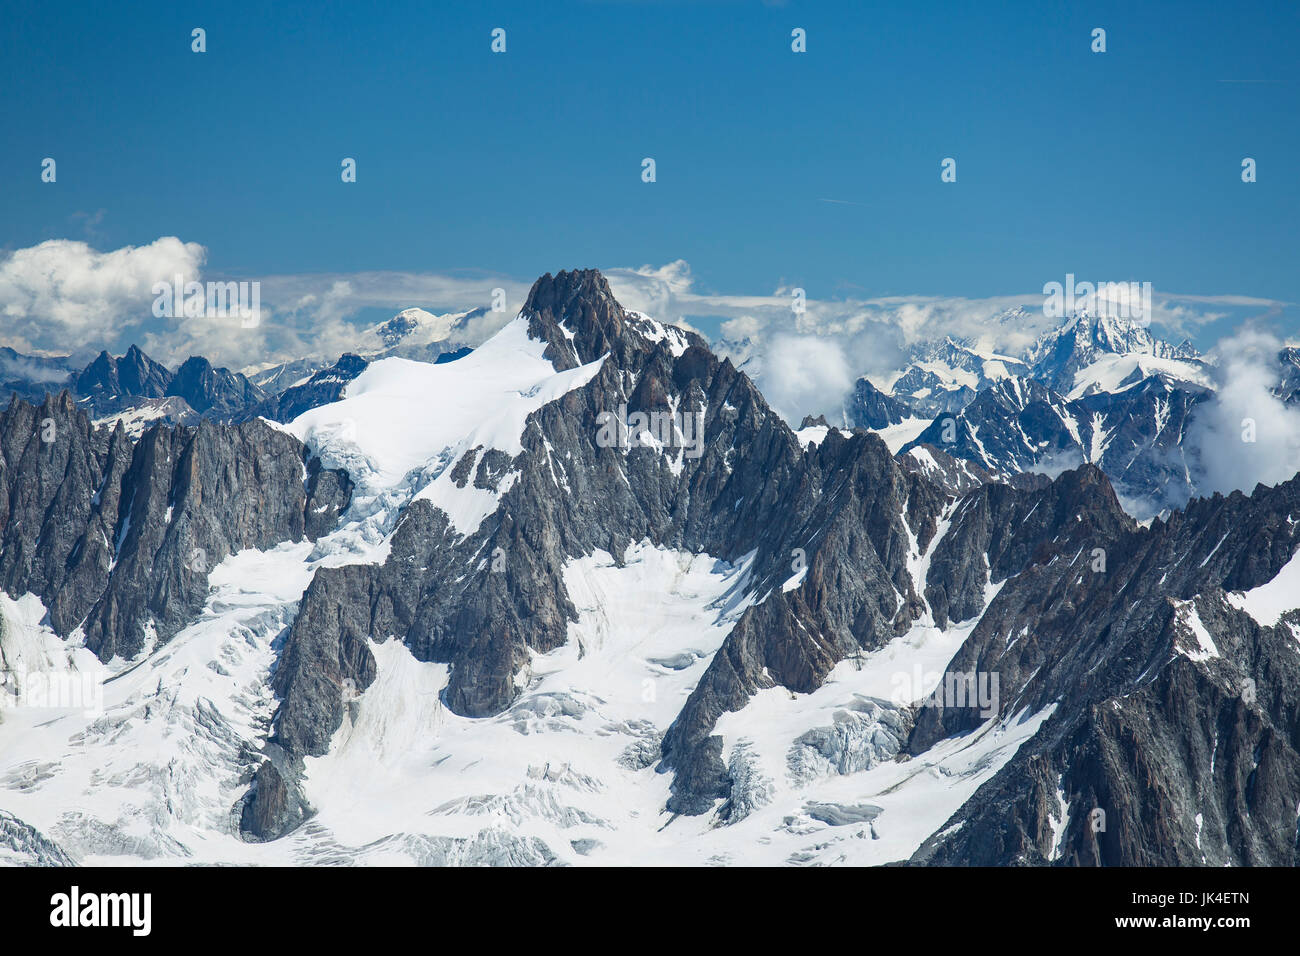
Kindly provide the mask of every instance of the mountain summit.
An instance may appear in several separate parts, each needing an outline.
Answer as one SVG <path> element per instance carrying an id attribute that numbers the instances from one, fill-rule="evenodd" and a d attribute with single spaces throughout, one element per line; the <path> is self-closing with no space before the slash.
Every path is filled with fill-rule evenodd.
<path id="1" fill-rule="evenodd" d="M 1144 368 L 1163 371 L 1197 382 L 1203 381 L 1201 356 L 1188 341 L 1176 346 L 1154 338 L 1145 326 L 1123 318 L 1081 314 L 1071 317 L 1061 328 L 1043 334 L 1027 352 L 1026 361 L 1033 375 L 1063 394 L 1101 390 L 1100 384 L 1105 375 L 1086 376 L 1087 371 L 1110 359 L 1108 370 L 1122 366 L 1129 372 Z M 1122 365 L 1112 360 L 1124 357 L 1147 357 L 1153 361 L 1145 364 L 1136 360 Z"/>

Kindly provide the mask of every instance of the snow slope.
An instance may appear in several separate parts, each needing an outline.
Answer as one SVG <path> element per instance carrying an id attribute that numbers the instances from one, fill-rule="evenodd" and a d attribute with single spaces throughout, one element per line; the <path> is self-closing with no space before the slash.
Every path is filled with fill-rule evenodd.
<path id="1" fill-rule="evenodd" d="M 310 576 L 309 542 L 264 552 L 247 551 L 230 557 L 211 573 L 212 590 L 201 617 L 156 654 L 136 662 L 117 662 L 98 671 L 101 711 L 89 714 L 80 709 L 17 708 L 6 711 L 0 724 L 0 805 L 59 845 L 77 861 L 85 863 L 191 862 L 213 859 L 252 863 L 254 856 L 233 834 L 237 817 L 230 814 L 256 764 L 275 703 L 267 681 L 275 655 L 272 642 L 287 627 Z M 70 674 L 99 664 L 87 649 L 68 646 L 40 622 L 39 602 L 28 596 L 24 614 L 5 604 L 0 650 L 7 659 L 16 647 L 63 651 L 65 663 L 50 654 L 46 675 Z"/>
<path id="2" fill-rule="evenodd" d="M 1246 592 L 1228 592 L 1227 599 L 1236 607 L 1247 612 L 1261 626 L 1276 626 L 1284 614 L 1300 607 L 1300 551 L 1279 570 L 1274 579 Z"/>
<path id="3" fill-rule="evenodd" d="M 1195 363 L 1143 354 L 1126 354 L 1118 355 L 1104 354 L 1092 363 L 1078 370 L 1074 376 L 1073 387 L 1066 397 L 1071 400 L 1098 392 L 1118 392 L 1141 382 L 1144 378 L 1158 374 L 1177 381 L 1187 382 L 1207 388 L 1213 388 L 1214 384 L 1206 373 Z"/>
<path id="4" fill-rule="evenodd" d="M 519 442 L 527 414 L 592 379 L 601 361 L 559 374 L 542 355 L 547 343 L 528 338 L 526 320 L 518 317 L 480 347 L 454 363 L 434 364 L 391 357 L 371 364 L 345 390 L 343 400 L 309 410 L 289 424 L 288 430 L 319 454 L 327 467 L 346 467 L 358 486 L 371 492 L 398 485 L 471 435 L 488 448 L 497 448 L 513 456 L 523 450 Z"/>
<path id="5" fill-rule="evenodd" d="M 266 686 L 279 637 L 313 571 L 335 548 L 329 541 L 234 554 L 213 573 L 213 590 L 201 619 L 149 659 L 122 665 L 104 685 L 103 714 L 11 712 L 0 726 L 0 805 L 84 863 L 429 864 L 513 863 L 534 864 L 880 863 L 905 858 L 1013 754 L 1048 714 L 1021 715 L 944 743 L 921 758 L 899 761 L 891 731 L 900 702 L 926 695 L 974 622 L 939 631 L 926 622 L 874 654 L 841 663 L 822 688 L 806 696 L 770 689 L 718 724 L 738 782 L 730 821 L 665 814 L 670 776 L 655 771 L 660 739 L 739 616 L 750 605 L 748 559 L 734 567 L 712 558 L 642 545 L 629 549 L 622 567 L 601 552 L 570 562 L 564 578 L 580 614 L 564 647 L 535 658 L 519 679 L 524 693 L 505 713 L 486 719 L 459 718 L 441 705 L 447 666 L 420 662 L 397 640 L 373 644 L 379 676 L 349 707 L 327 756 L 307 759 L 306 791 L 319 813 L 293 834 L 269 844 L 243 844 L 237 835 L 238 800 L 258 762 L 275 702 Z M 67 651 L 39 622 L 43 609 L 30 597 L 19 609 L 6 604 L 3 646 Z M 866 732 L 861 753 L 876 754 L 861 767 L 824 757 L 825 740 Z M 899 695 L 899 675 L 924 674 Z M 72 651 L 79 665 L 96 666 L 87 651 Z"/>
<path id="6" fill-rule="evenodd" d="M 891 452 L 896 454 L 907 444 L 919 436 L 931 423 L 932 419 L 921 417 L 914 417 L 876 431 L 885 442 Z"/>

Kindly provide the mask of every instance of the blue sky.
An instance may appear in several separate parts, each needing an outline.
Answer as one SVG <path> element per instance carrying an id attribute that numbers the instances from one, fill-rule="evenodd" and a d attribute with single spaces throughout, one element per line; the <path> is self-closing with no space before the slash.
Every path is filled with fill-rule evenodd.
<path id="1" fill-rule="evenodd" d="M 101 252 L 173 235 L 206 247 L 206 269 L 227 277 L 376 271 L 508 276 L 521 282 L 560 268 L 690 264 L 695 289 L 727 295 L 765 295 L 794 285 L 821 299 L 916 295 L 988 297 L 1036 290 L 1069 272 L 1105 281 L 1145 280 L 1170 293 L 1293 301 L 1300 243 L 1300 5 L 1292 3 L 1012 3 L 910 4 L 712 2 L 322 3 L 297 5 L 46 3 L 7 19 L 1 39 L 0 249 L 11 252 L 54 238 L 82 239 Z M 40 183 L 40 160 L 57 158 L 58 183 Z M 490 53 L 490 30 L 507 29 L 507 53 Z M 358 182 L 340 182 L 341 158 L 357 159 Z M 957 159 L 957 183 L 940 183 L 942 158 Z M 207 30 L 207 53 L 190 52 L 190 29 Z M 1244 156 L 1258 161 L 1258 183 L 1240 182 Z M 808 53 L 791 53 L 790 30 L 806 29 Z M 1107 29 L 1107 53 L 1090 52 L 1092 28 Z M 657 183 L 641 182 L 641 159 L 656 158 Z"/>

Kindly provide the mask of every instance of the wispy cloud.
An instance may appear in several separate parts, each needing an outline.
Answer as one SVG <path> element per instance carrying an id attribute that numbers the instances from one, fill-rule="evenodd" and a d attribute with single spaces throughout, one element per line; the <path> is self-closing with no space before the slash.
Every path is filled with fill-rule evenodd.
<path id="1" fill-rule="evenodd" d="M 842 205 L 846 205 L 862 207 L 868 207 L 870 204 L 855 201 L 831 198 L 819 198 L 818 201 L 824 203 Z"/>

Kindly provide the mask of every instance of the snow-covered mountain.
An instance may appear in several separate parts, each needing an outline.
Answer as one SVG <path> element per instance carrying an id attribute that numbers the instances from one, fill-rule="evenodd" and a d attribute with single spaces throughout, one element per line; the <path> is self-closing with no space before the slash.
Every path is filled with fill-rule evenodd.
<path id="1" fill-rule="evenodd" d="M 1300 349 L 1289 347 L 1280 352 L 1279 359 L 1282 370 L 1281 376 L 1274 392 L 1284 403 L 1291 404 L 1300 402 Z"/>
<path id="2" fill-rule="evenodd" d="M 484 315 L 486 311 L 481 308 L 462 313 L 436 315 L 419 308 L 408 308 L 400 312 L 391 319 L 369 329 L 362 334 L 362 351 L 380 352 L 397 347 L 421 347 L 444 341 L 451 337 L 455 329 L 462 326 L 466 320 Z M 374 339 L 374 349 L 366 349 L 364 344 L 367 339 Z"/>
<path id="3" fill-rule="evenodd" d="M 1187 340 L 1176 346 L 1154 338 L 1146 327 L 1127 319 L 1082 314 L 1071 317 L 1061 328 L 1042 335 L 1024 356 L 1032 375 L 1062 394 L 1074 398 L 1100 391 L 1115 391 L 1152 374 L 1203 386 L 1211 385 L 1204 372 L 1205 364 L 1200 355 Z"/>
<path id="4" fill-rule="evenodd" d="M 392 318 L 360 330 L 345 355 L 351 355 L 369 361 L 390 357 L 401 357 L 419 361 L 447 361 L 449 356 L 459 356 L 469 350 L 465 337 L 467 324 L 486 315 L 486 310 L 480 308 L 459 312 L 435 314 L 416 306 L 399 311 Z M 307 385 L 311 377 L 335 364 L 325 359 L 302 359 L 247 368 L 241 371 L 270 398 L 278 397 L 289 389 Z"/>
<path id="5" fill-rule="evenodd" d="M 254 384 L 271 396 L 277 395 L 289 388 L 304 383 L 311 375 L 330 364 L 323 359 L 300 359 L 287 362 L 267 363 L 242 369 L 242 373 Z"/>
<path id="6" fill-rule="evenodd" d="M 1126 319 L 1078 314 L 1041 336 L 1018 357 L 1001 355 L 949 337 L 940 342 L 914 346 L 908 367 L 877 380 L 891 385 L 888 395 L 862 377 L 845 406 L 844 425 L 877 431 L 895 451 L 935 446 L 1004 478 L 1037 470 L 1055 474 L 1063 468 L 1094 462 L 1107 474 L 1133 512 L 1142 518 L 1187 501 L 1196 490 L 1192 477 L 1195 451 L 1183 443 L 1193 408 L 1214 393 L 1212 369 L 1188 342 L 1175 346 L 1153 337 L 1145 327 Z M 1295 393 L 1284 375 L 1280 392 Z"/>
<path id="7" fill-rule="evenodd" d="M 356 349 L 334 360 L 302 359 L 251 367 L 238 371 L 214 366 L 203 356 L 192 356 L 173 371 L 132 345 L 122 357 L 104 351 L 80 369 L 69 356 L 51 357 L 24 355 L 8 348 L 0 348 L 0 393 L 39 403 L 47 395 L 65 390 L 86 408 L 94 421 L 110 427 L 120 420 L 134 439 L 155 423 L 192 425 L 201 418 L 233 422 L 261 416 L 284 423 L 312 406 L 337 399 L 346 383 L 359 374 L 368 362 L 395 356 L 436 363 L 455 360 L 471 351 L 464 341 L 466 323 L 485 317 L 485 309 L 438 315 L 412 307 L 383 322 L 363 330 L 356 336 Z"/>
<path id="8" fill-rule="evenodd" d="M 912 409 L 915 414 L 931 417 L 941 413 L 958 411 L 971 401 L 977 393 L 1009 377 L 1028 373 L 1026 365 L 1020 360 L 994 352 L 981 350 L 947 336 L 939 343 L 918 345 L 912 349 L 911 364 L 892 382 L 891 395 Z"/>
<path id="9" fill-rule="evenodd" d="M 1204 358 L 1187 342 L 1175 346 L 1152 337 L 1146 328 L 1128 319 L 1077 314 L 1069 317 L 1062 326 L 1043 334 L 1019 356 L 1004 355 L 952 337 L 912 346 L 907 364 L 895 373 L 876 378 L 878 383 L 889 390 L 888 395 L 917 414 L 929 417 L 961 411 L 980 393 L 1010 378 L 1032 378 L 1071 400 L 1102 391 L 1116 392 L 1150 377 L 1163 377 L 1173 384 L 1185 383 L 1203 388 L 1212 386 Z M 861 427 L 874 427 L 864 422 L 850 422 Z"/>
<path id="10" fill-rule="evenodd" d="M 1083 398 L 1069 399 L 1033 378 L 1009 378 L 982 392 L 959 413 L 934 419 L 904 450 L 927 444 L 978 464 L 1005 478 L 1023 472 L 1046 471 L 1053 473 L 1085 463 L 1095 464 L 1107 474 L 1130 508 L 1141 518 L 1184 503 L 1194 492 L 1191 457 L 1195 452 L 1183 442 L 1193 409 L 1211 393 L 1196 386 L 1176 386 L 1161 376 L 1152 376 L 1116 392 L 1095 392 Z"/>
<path id="11" fill-rule="evenodd" d="M 963 442 L 916 444 L 898 456 L 877 435 L 812 421 L 793 433 L 749 379 L 692 333 L 622 309 L 597 271 L 542 276 L 518 316 L 473 352 L 447 363 L 361 356 L 301 386 L 319 390 L 292 419 L 157 425 L 135 439 L 122 427 L 97 427 L 69 396 L 10 402 L 0 421 L 0 858 L 8 862 L 559 864 L 1295 864 L 1295 807 L 1300 804 L 1300 657 L 1300 480 L 1202 501 L 1142 527 L 1124 512 L 1103 469 L 1087 462 L 1048 479 L 968 461 L 1003 420 L 1106 455 L 1130 441 L 1100 394 L 1071 399 L 1020 373 L 999 376 L 961 421 Z M 1009 457 L 1033 453 L 1001 433 Z M 1121 396 L 1166 384 L 1149 378 Z"/>

